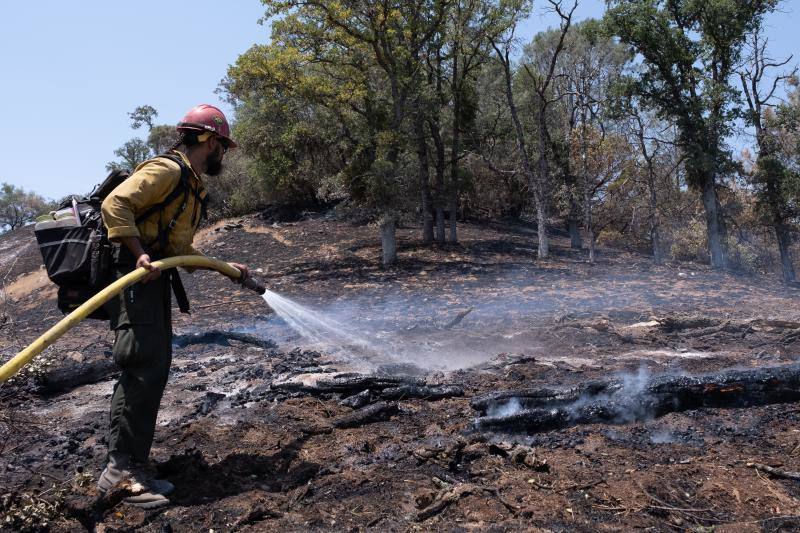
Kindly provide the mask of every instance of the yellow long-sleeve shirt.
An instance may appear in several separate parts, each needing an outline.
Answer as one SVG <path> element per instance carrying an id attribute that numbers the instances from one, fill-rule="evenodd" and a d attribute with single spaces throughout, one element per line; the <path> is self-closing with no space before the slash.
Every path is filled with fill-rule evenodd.
<path id="1" fill-rule="evenodd" d="M 118 242 L 124 237 L 138 237 L 144 246 L 164 257 L 180 255 L 204 255 L 191 245 L 201 218 L 202 204 L 191 190 L 186 198 L 187 206 L 177 219 L 174 227 L 169 231 L 167 245 L 163 250 L 158 242 L 159 227 L 165 228 L 178 212 L 185 196 L 181 194 L 158 212 L 154 213 L 137 225 L 135 219 L 149 208 L 164 201 L 177 186 L 181 175 L 180 166 L 175 162 L 165 158 L 154 158 L 139 165 L 132 174 L 111 192 L 102 203 L 102 217 L 111 241 Z M 201 179 L 192 169 L 189 178 L 190 187 L 198 192 L 200 198 L 204 200 L 207 194 Z M 191 169 L 190 163 L 183 153 L 176 151 L 172 154 L 180 155 L 186 165 Z"/>

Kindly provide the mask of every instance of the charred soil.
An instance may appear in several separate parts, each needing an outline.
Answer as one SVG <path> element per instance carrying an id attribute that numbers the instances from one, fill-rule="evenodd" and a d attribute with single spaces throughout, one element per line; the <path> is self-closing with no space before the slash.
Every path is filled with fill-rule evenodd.
<path id="1" fill-rule="evenodd" d="M 595 390 L 592 383 L 622 383 L 792 364 L 800 351 L 800 291 L 766 280 L 715 272 L 694 264 L 655 265 L 642 255 L 602 248 L 594 266 L 563 237 L 554 238 L 552 259 L 535 258 L 535 230 L 523 225 L 462 225 L 460 246 L 421 245 L 417 229 L 399 229 L 399 264 L 383 271 L 374 229 L 321 218 L 271 225 L 255 216 L 207 227 L 198 238 L 198 246 L 214 257 L 249 264 L 277 293 L 332 312 L 338 309 L 366 332 L 391 332 L 394 339 L 408 338 L 413 351 L 399 350 L 395 360 L 369 361 L 303 344 L 262 302 L 214 273 L 198 272 L 183 278 L 194 305 L 192 316 L 176 314 L 173 371 L 162 403 L 152 456 L 158 470 L 177 486 L 169 507 L 151 512 L 99 500 L 94 483 L 104 463 L 109 402 L 116 368 L 108 362 L 113 338 L 105 323 L 87 320 L 42 354 L 42 364 L 0 388 L 0 508 L 7 529 L 188 531 L 361 530 L 520 530 L 587 531 L 649 528 L 654 530 L 785 531 L 800 529 L 800 484 L 788 474 L 800 471 L 800 410 L 791 395 L 782 403 L 741 402 L 741 406 L 706 407 L 564 426 L 550 431 L 523 431 L 475 423 L 496 398 L 537 397 L 543 389 Z M 4 361 L 59 320 L 54 291 L 44 275 L 28 229 L 0 236 L 0 350 Z"/>

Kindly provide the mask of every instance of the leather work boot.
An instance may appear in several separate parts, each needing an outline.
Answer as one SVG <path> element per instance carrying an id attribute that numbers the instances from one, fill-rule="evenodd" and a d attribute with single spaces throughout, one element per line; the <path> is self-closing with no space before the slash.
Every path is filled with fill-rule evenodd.
<path id="1" fill-rule="evenodd" d="M 104 494 L 120 482 L 127 481 L 129 485 L 129 489 L 133 494 L 123 499 L 123 503 L 146 509 L 150 509 L 168 505 L 171 501 L 164 495 L 174 491 L 174 486 L 169 481 L 153 479 L 139 469 L 124 470 L 116 468 L 113 464 L 109 464 L 103 471 L 98 481 L 98 491 Z"/>

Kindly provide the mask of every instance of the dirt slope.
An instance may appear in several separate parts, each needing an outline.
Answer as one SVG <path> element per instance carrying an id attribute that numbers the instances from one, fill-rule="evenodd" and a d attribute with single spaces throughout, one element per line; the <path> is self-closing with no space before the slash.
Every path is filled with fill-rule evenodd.
<path id="1" fill-rule="evenodd" d="M 800 411 L 795 403 L 728 409 L 696 409 L 620 424 L 589 424 L 548 432 L 486 433 L 476 431 L 470 399 L 497 390 L 568 386 L 624 375 L 693 374 L 794 362 L 800 348 L 798 292 L 775 282 L 712 272 L 698 265 L 655 266 L 644 256 L 602 248 L 597 265 L 590 265 L 558 235 L 553 242 L 553 259 L 535 260 L 535 231 L 522 225 L 462 225 L 460 246 L 421 246 L 415 229 L 400 229 L 400 264 L 391 270 L 380 270 L 376 230 L 325 219 L 270 225 L 252 217 L 207 228 L 198 238 L 200 247 L 215 257 L 247 263 L 277 292 L 334 315 L 384 347 L 383 357 L 368 361 L 347 350 L 310 346 L 274 317 L 264 302 L 211 272 L 183 276 L 194 307 L 192 316 L 175 316 L 176 346 L 171 380 L 162 403 L 153 456 L 159 470 L 176 484 L 172 507 L 152 512 L 97 504 L 93 481 L 103 464 L 112 377 L 53 393 L 43 386 L 49 373 L 107 362 L 113 338 L 104 323 L 87 322 L 74 329 L 45 354 L 54 365 L 33 377 L 0 387 L 0 492 L 9 530 L 47 520 L 51 530 L 241 531 L 374 530 L 516 530 L 587 531 L 647 528 L 666 531 L 716 527 L 716 531 L 794 530 L 800 526 L 800 492 L 796 481 L 771 476 L 747 465 L 759 463 L 791 471 L 800 471 Z M 0 348 L 4 361 L 58 320 L 53 290 L 42 274 L 29 229 L 0 236 L 0 275 L 4 285 L 1 306 Z M 464 394 L 435 400 L 387 393 L 386 380 L 418 386 L 454 385 Z M 352 423 L 351 413 L 364 413 L 338 402 L 365 389 L 374 417 Z M 244 333 L 251 336 L 225 340 L 224 332 Z M 323 388 L 332 379 L 348 388 Z M 190 337 L 216 330 L 217 336 Z"/>

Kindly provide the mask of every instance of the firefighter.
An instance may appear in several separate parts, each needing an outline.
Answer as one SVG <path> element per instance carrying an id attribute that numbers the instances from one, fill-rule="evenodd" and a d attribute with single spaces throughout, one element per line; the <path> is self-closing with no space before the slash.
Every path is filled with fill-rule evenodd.
<path id="1" fill-rule="evenodd" d="M 128 288 L 106 305 L 115 335 L 113 357 L 122 372 L 115 386 L 111 402 L 108 444 L 108 462 L 98 481 L 98 490 L 104 493 L 121 481 L 129 480 L 135 492 L 124 502 L 144 508 L 156 508 L 170 503 L 167 495 L 175 488 L 168 480 L 158 479 L 148 460 L 160 403 L 168 377 L 172 354 L 171 295 L 174 291 L 181 310 L 188 313 L 188 303 L 176 270 L 162 272 L 151 262 L 169 256 L 202 254 L 191 246 L 205 207 L 206 195 L 202 175 L 212 177 L 220 174 L 225 153 L 237 144 L 231 139 L 229 125 L 223 113 L 216 107 L 203 104 L 192 108 L 177 126 L 179 138 L 168 154 L 144 162 L 121 184 L 112 191 L 102 203 L 102 216 L 110 240 L 115 243 L 114 268 L 117 279 L 140 266 L 151 271 L 142 281 Z M 247 268 L 240 264 L 234 264 L 243 274 L 242 280 L 247 277 Z"/>

